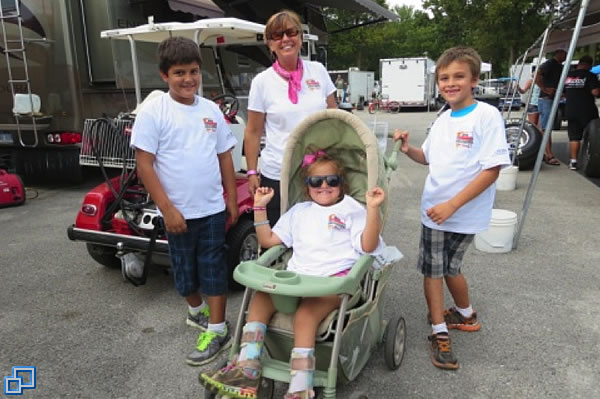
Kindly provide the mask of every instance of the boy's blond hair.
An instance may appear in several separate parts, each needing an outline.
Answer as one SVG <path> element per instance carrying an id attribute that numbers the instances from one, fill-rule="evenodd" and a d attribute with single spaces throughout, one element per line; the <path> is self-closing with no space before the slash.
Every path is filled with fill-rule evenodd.
<path id="1" fill-rule="evenodd" d="M 452 62 L 456 61 L 466 63 L 470 69 L 474 79 L 479 79 L 481 67 L 481 58 L 477 52 L 477 51 L 469 47 L 458 46 L 445 50 L 436 62 L 435 77 L 437 82 L 439 75 L 439 70 L 448 67 Z"/>

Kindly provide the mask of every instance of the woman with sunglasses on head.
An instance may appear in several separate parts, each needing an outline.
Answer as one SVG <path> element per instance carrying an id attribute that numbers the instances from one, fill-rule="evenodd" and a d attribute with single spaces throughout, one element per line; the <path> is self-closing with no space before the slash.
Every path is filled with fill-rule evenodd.
<path id="1" fill-rule="evenodd" d="M 273 65 L 259 74 L 252 80 L 248 102 L 248 119 L 245 131 L 244 143 L 250 194 L 253 195 L 259 186 L 269 187 L 274 190 L 274 198 L 268 207 L 268 217 L 273 226 L 278 219 L 280 212 L 280 198 L 279 185 L 281 165 L 285 146 L 290 133 L 302 120 L 314 112 L 329 108 L 336 108 L 335 88 L 324 66 L 317 62 L 302 60 L 300 56 L 303 40 L 302 26 L 298 15 L 291 11 L 284 10 L 270 17 L 266 24 L 264 37 L 274 60 Z M 260 144 L 263 131 L 266 136 L 265 147 L 260 153 Z M 259 151 L 260 155 L 260 175 L 257 171 Z"/>
<path id="2" fill-rule="evenodd" d="M 383 189 L 376 187 L 366 193 L 366 209 L 352 197 L 344 194 L 347 190 L 343 167 L 321 150 L 304 156 L 302 167 L 308 201 L 299 203 L 284 213 L 271 230 L 265 208 L 274 196 L 273 188 L 261 187 L 257 189 L 254 198 L 254 210 L 256 231 L 260 245 L 267 248 L 282 243 L 294 251 L 286 269 L 300 274 L 337 277 L 346 275 L 361 255 L 367 253 L 376 253 L 384 247 L 379 233 L 381 229 L 379 209 L 385 197 Z M 200 380 L 206 387 L 231 397 L 255 398 L 261 375 L 260 358 L 267 326 L 275 310 L 270 294 L 257 291 L 250 303 L 239 355 L 233 362 L 215 373 L 202 374 Z M 326 316 L 340 305 L 340 297 L 336 295 L 302 298 L 294 316 L 294 347 L 291 353 L 291 380 L 285 399 L 306 399 L 314 397 L 313 385 L 315 336 L 319 325 Z"/>

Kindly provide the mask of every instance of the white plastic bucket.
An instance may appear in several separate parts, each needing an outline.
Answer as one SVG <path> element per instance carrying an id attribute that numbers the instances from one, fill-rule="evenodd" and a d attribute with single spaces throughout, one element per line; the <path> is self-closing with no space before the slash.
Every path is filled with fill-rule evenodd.
<path id="1" fill-rule="evenodd" d="M 499 209 L 493 209 L 489 229 L 485 231 L 476 234 L 474 240 L 475 248 L 481 251 L 491 253 L 506 253 L 512 250 L 513 239 L 516 223 L 517 225 L 517 214 L 511 211 Z"/>
<path id="2" fill-rule="evenodd" d="M 515 190 L 517 177 L 518 167 L 516 166 L 509 166 L 501 169 L 499 176 L 496 182 L 496 189 L 500 191 L 510 191 Z"/>

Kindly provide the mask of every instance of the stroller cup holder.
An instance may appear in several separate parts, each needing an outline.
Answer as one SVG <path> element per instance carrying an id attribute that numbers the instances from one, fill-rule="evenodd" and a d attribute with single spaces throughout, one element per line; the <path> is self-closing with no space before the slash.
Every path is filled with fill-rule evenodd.
<path id="1" fill-rule="evenodd" d="M 291 296 L 272 294 L 271 296 L 275 309 L 280 312 L 287 314 L 291 314 L 295 312 L 300 298 Z M 271 279 L 273 282 L 291 285 L 299 284 L 300 280 L 300 276 L 296 273 L 292 271 L 282 270 L 278 270 L 273 272 Z"/>

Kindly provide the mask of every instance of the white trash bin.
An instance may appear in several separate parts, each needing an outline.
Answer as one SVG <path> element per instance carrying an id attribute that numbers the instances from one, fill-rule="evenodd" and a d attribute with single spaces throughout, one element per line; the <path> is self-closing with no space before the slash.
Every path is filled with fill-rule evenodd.
<path id="1" fill-rule="evenodd" d="M 511 211 L 500 209 L 493 209 L 489 229 L 485 231 L 476 234 L 474 240 L 475 248 L 483 252 L 494 253 L 506 253 L 512 251 L 513 240 L 515 229 L 517 222 L 517 214 Z"/>
<path id="2" fill-rule="evenodd" d="M 507 166 L 509 167 L 501 168 L 499 176 L 496 182 L 496 189 L 500 191 L 510 191 L 515 190 L 518 171 L 518 166 Z"/>

